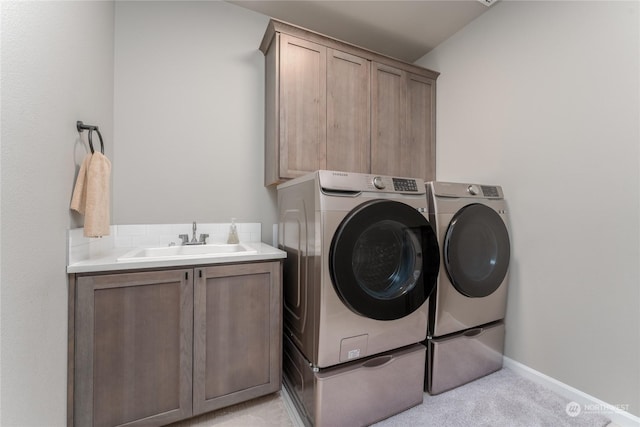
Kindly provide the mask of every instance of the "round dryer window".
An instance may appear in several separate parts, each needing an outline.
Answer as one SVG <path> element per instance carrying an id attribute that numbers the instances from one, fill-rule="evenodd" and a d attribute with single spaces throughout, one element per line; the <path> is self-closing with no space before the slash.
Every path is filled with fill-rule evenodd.
<path id="1" fill-rule="evenodd" d="M 455 214 L 447 230 L 444 241 L 444 262 L 446 271 L 454 287 L 465 296 L 472 297 L 484 297 L 493 293 L 502 283 L 507 273 L 510 259 L 510 245 L 508 232 L 504 222 L 496 211 L 482 204 L 472 204 L 464 207 Z"/>
<path id="2" fill-rule="evenodd" d="M 416 310 L 423 304 L 435 288 L 439 262 L 439 251 L 436 236 L 426 218 L 414 208 L 401 202 L 386 200 L 375 200 L 356 206 L 342 221 L 332 239 L 329 256 L 329 270 L 334 287 L 344 304 L 353 311 L 363 316 L 380 320 L 392 320 L 404 317 Z"/>

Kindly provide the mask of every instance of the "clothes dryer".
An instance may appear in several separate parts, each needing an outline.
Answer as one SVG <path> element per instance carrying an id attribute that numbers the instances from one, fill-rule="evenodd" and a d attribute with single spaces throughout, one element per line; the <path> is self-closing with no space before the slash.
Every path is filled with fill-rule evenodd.
<path id="1" fill-rule="evenodd" d="M 501 368 L 504 342 L 504 319 L 506 312 L 510 242 L 506 213 L 506 204 L 501 186 L 443 182 L 430 182 L 426 185 L 430 221 L 435 227 L 442 253 L 440 270 L 435 293 L 430 301 L 429 333 L 427 343 L 428 350 L 425 388 L 433 395 L 465 383 Z"/>
<path id="2" fill-rule="evenodd" d="M 314 368 L 321 369 L 424 341 L 426 336 L 428 311 L 427 299 L 435 288 L 439 265 L 439 251 L 436 236 L 427 218 L 427 206 L 424 182 L 418 179 L 329 171 L 319 171 L 278 185 L 279 247 L 287 252 L 283 277 L 285 333 Z"/>

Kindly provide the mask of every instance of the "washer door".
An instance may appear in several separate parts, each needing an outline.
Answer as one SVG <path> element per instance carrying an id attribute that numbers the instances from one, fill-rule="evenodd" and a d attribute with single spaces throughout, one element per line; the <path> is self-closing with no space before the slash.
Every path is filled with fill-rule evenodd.
<path id="1" fill-rule="evenodd" d="M 471 204 L 463 208 L 455 214 L 445 234 L 444 245 L 444 259 L 445 269 L 453 286 L 461 293 L 468 297 L 484 297 L 493 293 L 503 281 L 507 273 L 510 259 L 510 244 L 508 232 L 503 220 L 496 211 L 482 204 Z"/>
<path id="2" fill-rule="evenodd" d="M 357 314 L 377 320 L 395 320 L 406 316 L 420 307 L 435 289 L 439 263 L 439 250 L 435 233 L 426 218 L 414 208 L 400 202 L 387 200 L 374 200 L 360 205 L 350 212 L 341 223 L 333 237 L 329 253 L 329 271 L 335 289 L 344 304 Z"/>

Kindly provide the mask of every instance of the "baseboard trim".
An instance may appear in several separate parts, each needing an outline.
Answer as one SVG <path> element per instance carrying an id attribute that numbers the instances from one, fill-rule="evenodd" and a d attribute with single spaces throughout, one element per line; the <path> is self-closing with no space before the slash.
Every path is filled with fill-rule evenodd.
<path id="1" fill-rule="evenodd" d="M 580 404 L 581 408 L 595 408 L 610 419 L 615 426 L 624 427 L 636 427 L 640 425 L 640 418 L 632 414 L 592 396 L 529 367 L 505 356 L 503 359 L 503 366 L 528 379 L 547 388 L 564 397 L 576 403 Z"/>
<path id="2" fill-rule="evenodd" d="M 289 415 L 294 427 L 305 427 L 305 426 L 299 414 L 287 389 L 283 384 L 281 388 L 281 396 L 283 400 L 284 404 L 286 410 Z"/>

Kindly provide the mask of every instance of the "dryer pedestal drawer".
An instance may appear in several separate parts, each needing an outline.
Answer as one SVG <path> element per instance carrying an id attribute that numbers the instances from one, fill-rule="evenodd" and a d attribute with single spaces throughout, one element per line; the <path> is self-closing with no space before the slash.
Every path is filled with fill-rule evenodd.
<path id="1" fill-rule="evenodd" d="M 314 372 L 297 348 L 285 336 L 283 365 L 284 383 L 306 425 L 338 427 L 366 426 L 396 414 L 423 402 L 423 384 L 426 350 L 424 346 L 417 344 L 364 359 Z"/>
<path id="2" fill-rule="evenodd" d="M 460 333 L 442 338 L 433 338 L 428 341 L 428 361 L 425 388 L 432 396 L 459 386 L 501 369 L 503 364 L 503 355 L 505 330 L 504 321 L 466 330 Z"/>

